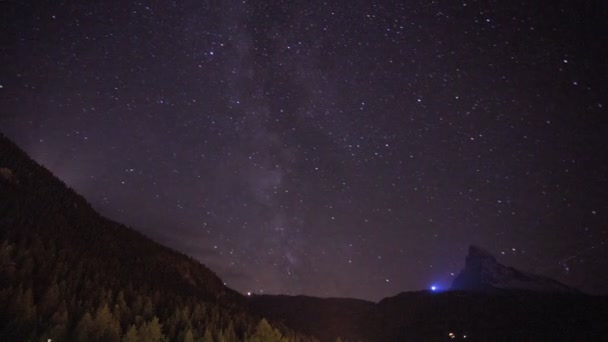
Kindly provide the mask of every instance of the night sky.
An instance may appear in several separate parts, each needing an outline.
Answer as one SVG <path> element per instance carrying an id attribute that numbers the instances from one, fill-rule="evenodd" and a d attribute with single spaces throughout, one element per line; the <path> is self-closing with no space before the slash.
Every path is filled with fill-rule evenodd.
<path id="1" fill-rule="evenodd" d="M 608 293 L 608 13 L 606 1 L 555 1 L 545 5 L 534 1 L 159 1 L 22 1 L 0 1 L 0 130 L 92 203 L 102 213 L 207 264 L 231 287 L 241 292 L 347 296 L 375 300 L 405 291 L 448 286 L 462 267 L 469 244 L 479 244 L 495 254 L 502 263 L 553 277 L 592 293 Z"/>

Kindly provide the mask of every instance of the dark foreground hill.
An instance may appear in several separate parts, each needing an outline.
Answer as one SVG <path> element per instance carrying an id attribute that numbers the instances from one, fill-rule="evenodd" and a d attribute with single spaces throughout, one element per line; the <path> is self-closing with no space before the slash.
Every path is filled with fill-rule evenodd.
<path id="1" fill-rule="evenodd" d="M 275 331 L 266 322 L 246 308 L 243 296 L 223 285 L 222 280 L 206 267 L 193 259 L 162 246 L 129 228 L 98 215 L 85 200 L 52 175 L 48 170 L 37 164 L 15 145 L 0 134 L 0 341 L 58 341 L 71 340 L 94 341 L 156 341 L 167 339 L 173 341 L 240 341 L 247 338 L 252 341 L 280 341 L 281 333 L 293 340 L 308 340 L 283 327 Z"/>
<path id="2" fill-rule="evenodd" d="M 520 271 L 498 263 L 494 257 L 480 248 L 471 246 L 465 268 L 455 280 L 453 290 L 441 293 L 428 291 L 408 292 L 373 303 L 351 299 L 323 299 L 299 296 L 255 296 L 250 299 L 250 305 L 256 310 L 267 316 L 301 331 L 321 337 L 321 341 L 335 341 L 338 336 L 347 341 L 451 341 L 456 340 L 479 341 L 608 341 L 608 297 L 589 296 L 552 279 Z"/>
<path id="3" fill-rule="evenodd" d="M 282 321 L 294 328 L 320 337 L 321 341 L 334 342 L 338 336 L 344 341 L 449 341 L 456 340 L 479 341 L 608 341 L 608 327 L 605 322 L 608 315 L 608 298 L 581 295 L 517 292 L 496 294 L 456 291 L 440 293 L 423 291 L 403 293 L 383 300 L 376 304 L 368 302 L 364 304 L 348 299 L 324 299 L 296 296 L 253 296 L 250 300 L 252 306 L 272 319 Z"/>

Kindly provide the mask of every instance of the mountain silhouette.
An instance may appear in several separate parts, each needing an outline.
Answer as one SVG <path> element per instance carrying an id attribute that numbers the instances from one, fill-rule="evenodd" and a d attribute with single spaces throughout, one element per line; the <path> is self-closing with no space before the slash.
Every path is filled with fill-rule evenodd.
<path id="1" fill-rule="evenodd" d="M 68 187 L 45 168 L 35 162 L 13 143 L 0 133 L 0 341 L 53 340 L 119 341 L 204 340 L 240 341 L 260 334 L 278 342 L 283 335 L 304 341 L 310 340 L 279 324 L 272 323 L 274 329 L 260 316 L 248 309 L 244 298 L 241 294 L 225 286 L 222 280 L 206 266 L 188 256 L 163 246 L 130 228 L 99 215 L 84 198 Z"/>
<path id="2" fill-rule="evenodd" d="M 524 272 L 498 263 L 495 257 L 480 247 L 470 246 L 463 271 L 456 277 L 450 290 L 443 292 L 426 291 L 404 292 L 376 303 L 343 298 L 318 298 L 302 296 L 252 296 L 249 300 L 253 309 L 264 315 L 283 322 L 297 330 L 320 337 L 321 341 L 332 342 L 339 336 L 344 340 L 353 341 L 450 341 L 458 340 L 475 341 L 596 341 L 607 340 L 608 326 L 604 324 L 604 317 L 608 317 L 608 297 L 586 295 L 577 290 L 549 278 Z"/>
<path id="3" fill-rule="evenodd" d="M 254 341 L 276 342 L 295 341 L 403 341 L 602 341 L 607 337 L 608 297 L 586 295 L 548 278 L 530 274 L 502 265 L 490 254 L 478 247 L 470 247 L 465 267 L 455 280 L 451 291 L 437 293 L 430 291 L 404 292 L 376 303 L 357 299 L 274 295 L 244 296 L 227 287 L 213 271 L 192 258 L 163 246 L 130 228 L 99 215 L 86 200 L 30 158 L 13 143 L 0 134 L 0 341 L 52 340 L 57 341 Z"/>
<path id="4" fill-rule="evenodd" d="M 502 291 L 530 291 L 552 293 L 576 293 L 581 292 L 574 288 L 570 287 L 550 278 L 521 271 L 514 268 L 505 266 L 498 262 L 494 256 L 480 247 L 474 245 L 469 247 L 468 254 L 466 258 L 465 268 L 460 272 L 454 280 L 452 286 L 452 290 L 463 290 L 493 292 Z"/>

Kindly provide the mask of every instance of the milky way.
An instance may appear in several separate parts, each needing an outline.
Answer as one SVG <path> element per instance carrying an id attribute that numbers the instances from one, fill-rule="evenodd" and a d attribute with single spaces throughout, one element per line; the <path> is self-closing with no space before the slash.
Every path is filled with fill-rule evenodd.
<path id="1" fill-rule="evenodd" d="M 593 293 L 608 291 L 608 173 L 607 66 L 608 12 L 604 3 L 555 1 L 548 7 L 525 2 L 465 1 L 155 1 L 55 1 L 32 5 L 19 1 L 1 2 L 0 130 L 92 203 L 104 215 L 127 224 L 162 243 L 190 255 L 214 269 L 228 285 L 242 292 L 301 294 L 377 299 L 404 291 L 447 286 L 462 267 L 468 244 L 479 244 L 497 255 L 501 262 L 548 275 Z"/>

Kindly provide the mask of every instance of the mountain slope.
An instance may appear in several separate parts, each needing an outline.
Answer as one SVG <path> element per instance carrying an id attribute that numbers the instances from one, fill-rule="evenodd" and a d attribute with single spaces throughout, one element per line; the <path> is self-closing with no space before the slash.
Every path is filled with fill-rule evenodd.
<path id="1" fill-rule="evenodd" d="M 319 336 L 323 342 L 334 342 L 338 336 L 349 341 L 437 341 L 460 340 L 477 341 L 601 341 L 608 335 L 608 327 L 603 322 L 608 315 L 608 297 L 585 295 L 574 289 L 548 278 L 530 274 L 499 264 L 493 256 L 479 247 L 472 246 L 467 257 L 466 266 L 454 283 L 453 291 L 441 292 L 423 291 L 402 293 L 382 300 L 378 303 L 362 302 L 350 299 L 325 299 L 296 296 L 254 296 L 248 300 L 254 309 L 275 320 L 283 322 L 300 331 Z"/>
<path id="2" fill-rule="evenodd" d="M 26 340 L 67 339 L 116 341 L 128 335 L 143 340 L 158 340 L 162 337 L 174 340 L 209 337 L 224 341 L 237 341 L 257 333 L 265 334 L 266 325 L 261 323 L 256 331 L 260 318 L 245 307 L 243 297 L 229 288 L 208 268 L 189 257 L 160 245 L 131 229 L 98 215 L 83 197 L 67 187 L 43 167 L 37 164 L 15 145 L 0 134 L 0 340 Z M 299 336 L 282 326 L 281 330 L 293 340 L 301 340 Z"/>
<path id="3" fill-rule="evenodd" d="M 325 341 L 335 341 L 338 336 L 347 341 L 355 341 L 360 339 L 362 335 L 366 335 L 366 327 L 372 326 L 368 320 L 375 307 L 375 303 L 363 300 L 347 298 L 320 298 L 305 296 L 271 295 L 254 295 L 248 298 L 253 310 L 264 313 L 264 315 L 306 332 L 311 335 L 319 337 Z"/>
<path id="4" fill-rule="evenodd" d="M 520 271 L 511 267 L 504 266 L 497 261 L 495 257 L 488 252 L 477 246 L 470 246 L 468 254 L 466 258 L 465 267 L 454 280 L 451 289 L 458 290 L 485 291 L 491 292 L 502 291 L 514 291 L 512 290 L 552 293 L 578 293 L 579 291 L 550 278 Z"/>

